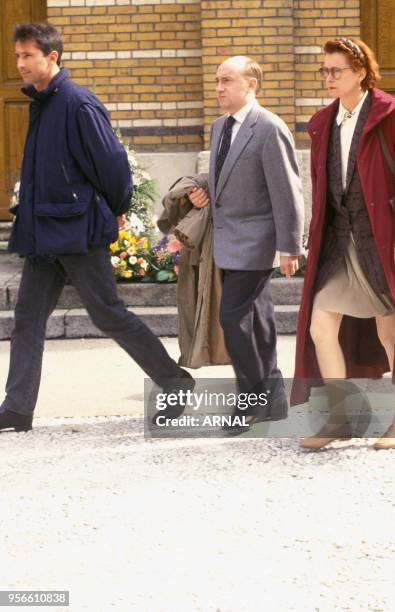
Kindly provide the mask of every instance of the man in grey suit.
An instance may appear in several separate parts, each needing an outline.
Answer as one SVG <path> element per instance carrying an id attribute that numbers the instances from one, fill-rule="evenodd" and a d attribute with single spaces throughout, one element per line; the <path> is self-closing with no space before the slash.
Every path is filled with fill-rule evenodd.
<path id="1" fill-rule="evenodd" d="M 189 196 L 193 205 L 199 209 L 211 202 L 214 231 L 214 261 L 223 271 L 223 291 L 220 315 L 226 344 L 236 375 L 240 392 L 255 393 L 270 390 L 271 400 L 265 408 L 258 409 L 251 403 L 247 411 L 251 422 L 255 420 L 286 418 L 287 406 L 281 372 L 277 366 L 276 343 L 276 331 L 270 281 L 273 268 L 279 265 L 282 273 L 289 277 L 298 270 L 298 257 L 302 252 L 302 243 L 304 206 L 292 135 L 281 119 L 258 104 L 256 97 L 262 83 L 262 71 L 259 64 L 244 56 L 236 56 L 228 59 L 219 66 L 216 77 L 218 102 L 226 114 L 214 122 L 211 129 L 210 146 L 209 195 L 201 189 L 194 189 Z"/>

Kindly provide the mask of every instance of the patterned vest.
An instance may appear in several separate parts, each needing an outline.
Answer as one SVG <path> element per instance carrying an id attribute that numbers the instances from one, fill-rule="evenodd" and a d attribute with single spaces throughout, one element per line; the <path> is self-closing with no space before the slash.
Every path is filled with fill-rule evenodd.
<path id="1" fill-rule="evenodd" d="M 354 132 L 348 159 L 346 189 L 343 191 L 342 178 L 340 128 L 335 119 L 333 124 L 328 148 L 327 167 L 328 184 L 327 189 L 327 208 L 324 240 L 321 252 L 319 270 L 315 286 L 315 291 L 321 289 L 335 272 L 342 261 L 352 233 L 359 263 L 373 290 L 378 294 L 389 294 L 389 290 L 378 254 L 362 190 L 356 162 L 359 141 L 371 107 L 371 99 L 369 94 L 361 109 Z"/>

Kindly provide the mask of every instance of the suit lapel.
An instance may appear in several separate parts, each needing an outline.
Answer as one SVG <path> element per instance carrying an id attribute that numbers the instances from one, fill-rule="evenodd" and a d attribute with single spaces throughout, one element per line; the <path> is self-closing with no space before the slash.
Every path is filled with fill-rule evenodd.
<path id="1" fill-rule="evenodd" d="M 215 195 L 215 199 L 217 199 L 225 185 L 234 165 L 253 135 L 253 127 L 257 120 L 259 112 L 259 107 L 253 107 L 243 122 L 231 146 L 222 168 L 219 178 Z M 216 157 L 215 155 L 213 171 L 215 177 L 215 163 Z"/>
<path id="2" fill-rule="evenodd" d="M 209 189 L 212 199 L 215 199 L 215 173 L 216 161 L 220 142 L 223 130 L 227 117 L 223 116 L 214 124 L 213 129 L 211 144 L 210 160 L 209 173 Z"/>

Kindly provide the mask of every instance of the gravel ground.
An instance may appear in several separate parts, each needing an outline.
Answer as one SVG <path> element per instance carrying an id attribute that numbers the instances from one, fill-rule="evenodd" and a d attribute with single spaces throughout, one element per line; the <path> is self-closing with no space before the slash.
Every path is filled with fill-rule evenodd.
<path id="1" fill-rule="evenodd" d="M 296 439 L 234 439 L 144 440 L 141 419 L 126 417 L 95 417 L 64 419 L 37 418 L 34 432 L 1 434 L 1 589 L 70 590 L 70 610 L 161 612 L 267 612 L 360 610 L 393 611 L 395 546 L 394 451 L 375 452 L 368 439 L 338 442 L 326 451 L 308 453 L 298 450 Z"/>

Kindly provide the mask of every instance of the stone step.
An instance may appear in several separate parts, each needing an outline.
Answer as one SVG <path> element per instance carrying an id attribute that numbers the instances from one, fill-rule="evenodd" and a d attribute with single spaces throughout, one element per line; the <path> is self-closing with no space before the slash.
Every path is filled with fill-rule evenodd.
<path id="1" fill-rule="evenodd" d="M 0 222 L 0 252 L 6 252 L 9 238 L 12 226 L 12 222 Z"/>
<path id="2" fill-rule="evenodd" d="M 176 306 L 176 284 L 143 283 L 117 283 L 118 294 L 127 306 Z M 277 305 L 294 305 L 300 303 L 303 279 L 298 278 L 294 279 L 273 279 L 272 284 L 273 301 Z M 0 284 L 0 309 L 6 309 L 11 310 L 15 307 L 20 279 L 20 274 L 16 273 L 9 280 Z M 64 289 L 57 305 L 58 309 L 77 309 L 83 307 L 75 290 L 71 285 L 67 285 Z"/>
<path id="3" fill-rule="evenodd" d="M 96 338 L 103 337 L 102 333 L 95 327 L 84 309 L 57 309 L 50 317 L 47 328 L 46 338 Z M 159 306 L 151 307 L 145 306 L 133 308 L 133 312 L 140 317 L 157 336 L 176 336 L 178 332 L 178 320 L 177 309 L 172 306 Z M 278 334 L 294 334 L 296 330 L 296 324 L 299 307 L 294 305 L 275 306 Z M 13 311 L 0 311 L 0 340 L 8 340 L 12 332 L 14 316 Z"/>

